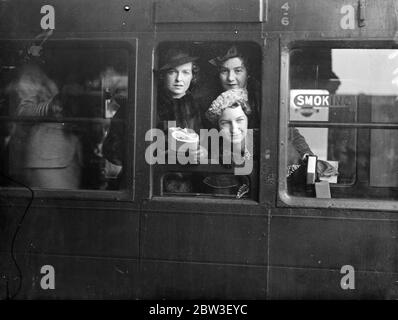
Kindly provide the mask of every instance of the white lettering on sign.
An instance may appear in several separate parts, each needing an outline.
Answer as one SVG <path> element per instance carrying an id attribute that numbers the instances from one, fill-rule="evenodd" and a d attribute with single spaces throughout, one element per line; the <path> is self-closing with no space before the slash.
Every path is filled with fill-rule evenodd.
<path id="1" fill-rule="evenodd" d="M 323 106 L 329 106 L 329 95 L 297 95 L 294 100 L 295 105 L 299 107 L 307 105 L 312 106 L 318 106 L 316 107 Z"/>
<path id="2" fill-rule="evenodd" d="M 40 26 L 41 25 L 42 30 L 47 30 L 49 29 L 54 30 L 55 28 L 55 10 L 53 6 L 49 5 L 45 5 L 41 7 L 40 13 L 45 15 L 41 18 Z"/>
<path id="3" fill-rule="evenodd" d="M 340 13 L 344 15 L 341 19 L 340 22 L 340 27 L 345 30 L 350 29 L 352 30 L 355 29 L 355 10 L 353 6 L 351 5 L 345 5 L 341 7 Z"/>

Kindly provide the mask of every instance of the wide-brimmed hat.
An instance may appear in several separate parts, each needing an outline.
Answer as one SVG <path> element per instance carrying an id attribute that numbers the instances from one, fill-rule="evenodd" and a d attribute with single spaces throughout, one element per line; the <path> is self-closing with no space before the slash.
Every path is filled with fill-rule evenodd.
<path id="1" fill-rule="evenodd" d="M 210 60 L 209 61 L 210 64 L 217 67 L 221 65 L 224 62 L 229 59 L 242 56 L 242 54 L 235 45 L 233 46 L 228 48 L 228 49 L 225 53 L 225 51 L 220 55 Z"/>
<path id="2" fill-rule="evenodd" d="M 177 67 L 177 66 L 196 61 L 199 57 L 195 57 L 190 55 L 187 51 L 180 49 L 176 49 L 172 48 L 174 49 L 169 49 L 165 54 L 163 58 L 161 57 L 159 65 L 158 71 L 163 71 Z"/>

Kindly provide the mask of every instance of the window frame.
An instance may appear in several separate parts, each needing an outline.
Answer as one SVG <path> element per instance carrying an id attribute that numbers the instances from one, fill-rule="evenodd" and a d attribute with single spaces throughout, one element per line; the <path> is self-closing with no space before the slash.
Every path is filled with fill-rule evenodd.
<path id="1" fill-rule="evenodd" d="M 188 201 L 201 203 L 205 202 L 226 203 L 230 204 L 232 199 L 233 204 L 242 205 L 259 205 L 262 201 L 260 190 L 261 186 L 260 175 L 260 153 L 253 162 L 253 170 L 252 175 L 258 179 L 253 184 L 257 189 L 252 196 L 247 198 L 237 199 L 232 195 L 225 196 L 202 193 L 198 195 L 180 193 L 182 195 L 174 194 L 169 194 L 162 192 L 162 188 L 163 180 L 164 175 L 175 172 L 190 173 L 206 172 L 223 174 L 224 173 L 229 173 L 234 170 L 225 168 L 221 165 L 215 165 L 208 171 L 205 169 L 209 168 L 210 164 L 194 165 L 193 170 L 188 169 L 190 165 L 185 166 L 177 164 L 157 164 L 151 165 L 151 189 L 152 201 L 159 202 L 165 201 L 168 202 L 181 201 L 185 202 Z M 218 39 L 210 39 L 207 34 L 202 35 L 197 34 L 198 38 L 195 40 L 185 37 L 182 33 L 175 37 L 160 37 L 154 45 L 153 53 L 155 62 L 159 60 L 158 52 L 160 48 L 166 44 L 190 43 L 195 44 L 201 43 L 205 46 L 210 44 L 229 43 L 233 43 L 248 44 L 252 46 L 256 46 L 259 51 L 259 56 L 261 64 L 260 81 L 261 99 L 263 102 L 264 65 L 263 54 L 264 48 L 260 42 L 252 35 L 238 39 L 231 39 L 229 35 Z M 153 115 L 157 115 L 158 87 L 159 83 L 155 76 L 153 78 Z M 152 128 L 156 128 L 156 117 L 152 117 Z M 261 118 L 260 122 L 258 137 L 260 138 L 261 130 Z M 177 169 L 181 166 L 182 170 Z"/>
<path id="2" fill-rule="evenodd" d="M 346 49 L 398 49 L 398 45 L 394 43 L 391 39 L 373 40 L 353 39 L 349 40 L 323 39 L 303 40 L 281 39 L 280 48 L 280 91 L 279 114 L 279 141 L 278 154 L 279 158 L 278 169 L 278 200 L 277 207 L 297 207 L 320 208 L 327 208 L 356 209 L 370 211 L 380 210 L 391 211 L 398 211 L 398 201 L 370 198 L 337 198 L 325 199 L 305 197 L 293 196 L 288 193 L 287 187 L 286 170 L 287 158 L 289 118 L 290 84 L 290 80 L 289 76 L 290 70 L 290 53 L 293 49 L 324 46 L 327 48 Z M 360 128 L 375 129 L 380 127 L 380 123 L 371 125 L 367 124 L 360 124 L 356 126 L 345 126 L 348 128 Z M 398 124 L 394 124 L 389 126 L 398 129 Z M 389 127 L 387 122 L 384 127 Z"/>
<path id="3" fill-rule="evenodd" d="M 126 163 L 131 163 L 126 169 L 126 181 L 133 181 L 125 189 L 115 190 L 79 189 L 74 190 L 62 189 L 54 189 L 32 188 L 34 192 L 34 199 L 57 199 L 80 200 L 113 200 L 130 202 L 134 201 L 135 187 L 135 182 L 134 175 L 136 163 L 135 162 L 135 138 L 134 134 L 135 128 L 136 100 L 137 51 L 138 47 L 137 38 L 103 37 L 90 37 L 90 35 L 84 35 L 74 38 L 63 37 L 62 35 L 47 40 L 44 46 L 49 43 L 54 47 L 63 47 L 79 49 L 90 48 L 121 50 L 126 50 L 127 56 L 128 96 L 127 101 L 128 111 L 125 120 L 125 127 L 126 141 L 131 141 L 132 143 L 126 143 Z M 0 186 L 0 190 L 4 197 L 26 198 L 31 196 L 30 190 L 21 186 L 9 187 L 11 186 Z M 0 43 L 5 43 L 16 42 L 25 43 L 34 42 L 36 39 L 24 38 L 18 38 L 6 39 L 2 38 Z M 88 118 L 86 122 L 96 122 L 97 118 Z M 5 122 L 7 118 L 16 118 L 12 116 L 5 116 L 0 119 Z M 74 119 L 80 120 L 81 118 L 70 118 L 72 124 Z"/>

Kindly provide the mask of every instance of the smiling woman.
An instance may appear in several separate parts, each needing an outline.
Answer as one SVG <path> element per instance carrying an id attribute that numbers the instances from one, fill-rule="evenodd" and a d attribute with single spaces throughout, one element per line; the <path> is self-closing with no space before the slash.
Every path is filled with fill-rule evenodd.
<path id="1" fill-rule="evenodd" d="M 253 140 L 252 129 L 248 129 L 248 115 L 252 112 L 248 102 L 247 93 L 247 89 L 232 89 L 222 93 L 212 104 L 206 113 L 206 117 L 213 123 L 217 123 L 224 142 L 220 151 L 221 163 L 230 163 L 235 167 L 237 166 L 246 168 L 246 174 L 250 175 L 253 167 Z M 235 172 L 235 174 L 225 175 L 211 175 L 204 180 L 213 180 L 212 186 L 226 189 L 239 198 L 249 191 L 249 178 Z M 232 183 L 237 189 L 229 190 Z"/>
<path id="2" fill-rule="evenodd" d="M 258 86 L 257 90 L 249 91 L 257 96 L 255 100 L 251 94 L 253 108 L 259 109 L 261 91 L 258 70 L 254 68 L 249 77 L 249 65 L 246 55 L 257 66 L 261 65 L 261 56 L 257 45 L 253 43 L 211 42 L 164 42 L 159 45 L 156 52 L 157 62 L 155 69 L 157 93 L 157 108 L 156 127 L 164 132 L 167 141 L 168 133 L 176 128 L 182 130 L 192 130 L 201 137 L 197 148 L 191 148 L 184 154 L 187 158 L 197 160 L 188 162 L 195 165 L 184 166 L 183 162 L 179 162 L 173 168 L 170 162 L 167 168 L 158 166 L 156 170 L 164 173 L 160 175 L 160 181 L 154 183 L 161 184 L 160 195 L 184 194 L 189 195 L 226 195 L 225 190 L 221 190 L 217 179 L 205 179 L 222 174 L 230 178 L 219 180 L 231 182 L 238 189 L 241 184 L 234 176 L 234 166 L 230 167 L 219 156 L 216 150 L 220 143 L 209 145 L 208 136 L 199 134 L 201 129 L 217 130 L 216 140 L 225 141 L 241 151 L 241 143 L 245 144 L 248 128 L 258 130 L 258 112 L 252 112 L 251 104 L 247 103 L 231 105 L 222 112 L 218 109 L 221 99 L 229 98 L 226 92 L 236 90 L 244 92 L 248 101 L 246 87 Z M 205 113 L 210 107 L 218 114 L 214 115 L 215 121 L 210 120 Z M 213 154 L 217 154 L 217 164 L 213 164 Z M 237 193 L 228 193 L 232 198 Z M 204 163 L 212 165 L 205 168 Z M 224 150 L 233 151 L 232 147 Z M 224 92 L 222 97 L 215 99 Z M 234 154 L 230 151 L 229 158 Z M 171 150 L 166 150 L 169 156 Z"/>

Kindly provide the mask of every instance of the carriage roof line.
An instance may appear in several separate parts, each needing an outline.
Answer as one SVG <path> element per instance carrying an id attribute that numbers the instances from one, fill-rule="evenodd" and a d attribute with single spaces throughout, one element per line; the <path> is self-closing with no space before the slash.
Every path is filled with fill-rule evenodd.
<path id="1" fill-rule="evenodd" d="M 310 36 L 314 33 L 322 37 L 343 38 L 382 37 L 395 39 L 398 22 L 398 1 L 394 0 L 377 1 L 373 0 L 249 0 L 139 0 L 132 1 L 120 0 L 109 1 L 105 0 L 49 0 L 45 2 L 38 0 L 0 0 L 0 34 L 9 36 L 18 35 L 37 35 L 43 28 L 41 21 L 48 18 L 49 11 L 42 7 L 53 7 L 54 28 L 57 33 L 117 33 L 166 32 L 173 28 L 180 31 L 200 30 L 208 32 L 219 31 L 259 30 L 265 37 L 268 33 L 303 32 Z"/>

